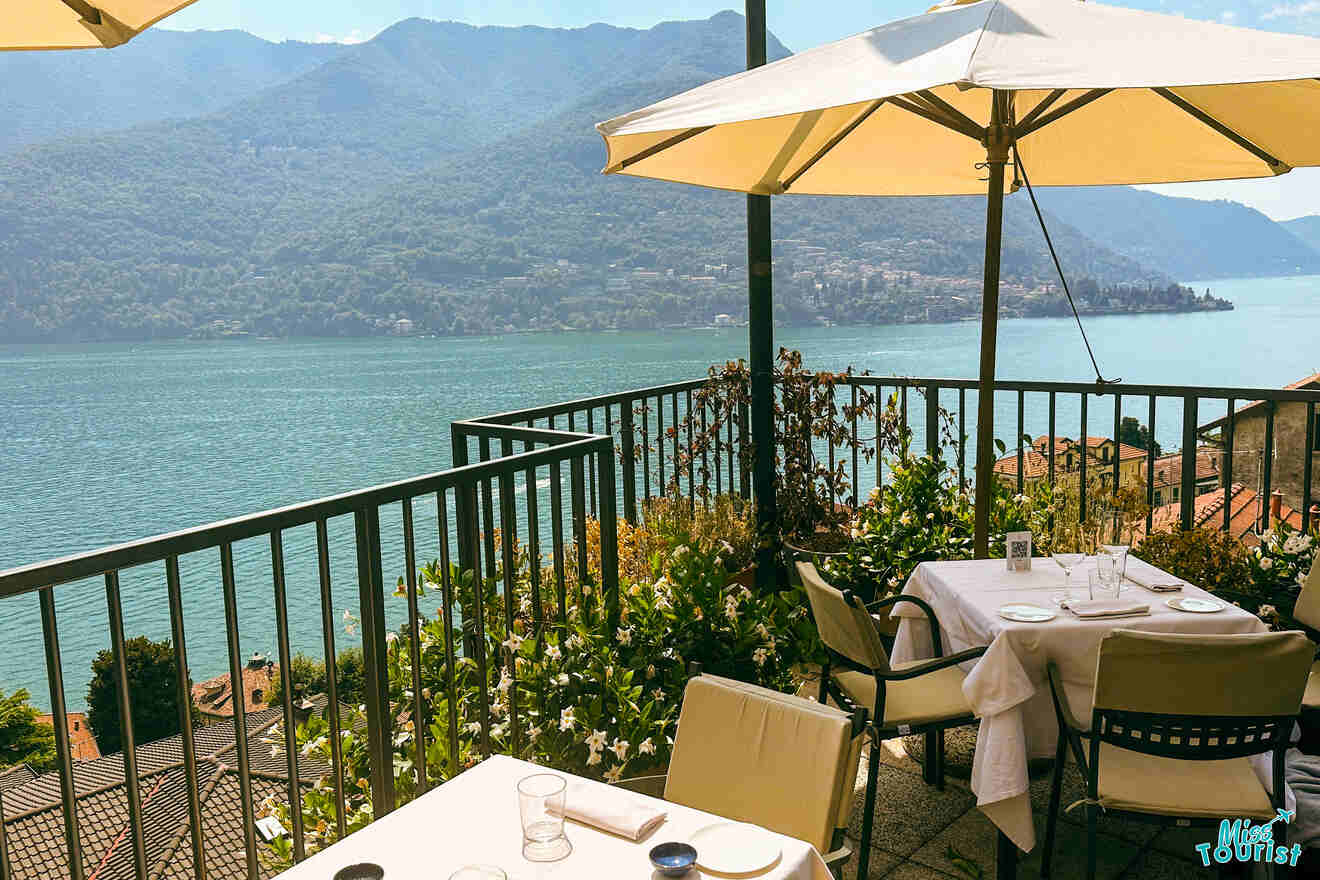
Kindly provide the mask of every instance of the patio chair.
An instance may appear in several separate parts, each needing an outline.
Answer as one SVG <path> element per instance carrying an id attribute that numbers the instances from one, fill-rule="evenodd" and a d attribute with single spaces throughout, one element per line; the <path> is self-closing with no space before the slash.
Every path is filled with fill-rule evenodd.
<path id="1" fill-rule="evenodd" d="M 668 771 L 664 777 L 642 777 L 618 783 L 632 790 L 655 794 L 661 781 L 665 800 L 739 821 L 749 822 L 815 845 L 837 878 L 852 852 L 843 845 L 860 751 L 854 744 L 866 733 L 865 712 L 850 713 L 807 699 L 703 673 L 690 679 L 686 686 Z"/>
<path id="2" fill-rule="evenodd" d="M 1309 574 L 1302 586 L 1294 605 L 1293 616 L 1315 640 L 1320 640 L 1320 553 L 1317 553 Z M 1320 658 L 1313 664 L 1303 700 L 1303 706 L 1309 709 L 1320 709 Z"/>
<path id="3" fill-rule="evenodd" d="M 819 702 L 824 703 L 831 697 L 845 709 L 865 708 L 871 712 L 872 733 L 860 844 L 859 877 L 867 875 L 882 739 L 919 733 L 926 735 L 925 781 L 942 789 L 944 785 L 944 730 L 976 722 L 975 716 L 961 689 L 966 674 L 958 665 L 984 655 L 986 647 L 977 647 L 943 657 L 939 623 L 931 606 L 917 597 L 900 594 L 865 604 L 850 591 L 839 591 L 824 581 L 811 563 L 797 562 L 797 569 L 809 599 L 816 626 L 829 655 L 821 671 Z M 901 602 L 913 603 L 924 613 L 931 628 L 934 659 L 891 664 L 871 614 Z"/>
<path id="4" fill-rule="evenodd" d="M 1108 816 L 1190 827 L 1217 828 L 1222 819 L 1272 820 L 1285 805 L 1285 751 L 1298 713 L 1314 648 L 1301 632 L 1212 635 L 1148 632 L 1118 629 L 1102 639 L 1088 724 L 1079 721 L 1054 663 L 1047 670 L 1060 730 L 1046 826 L 1041 875 L 1048 878 L 1060 806 L 1062 776 L 1070 750 L 1086 780 L 1085 808 L 1087 825 L 1087 880 L 1095 880 L 1098 813 L 1103 809 Z M 1269 789 L 1259 780 L 1248 757 L 1272 754 L 1272 779 Z M 1286 823 L 1274 823 L 1275 845 L 1286 845 Z"/>

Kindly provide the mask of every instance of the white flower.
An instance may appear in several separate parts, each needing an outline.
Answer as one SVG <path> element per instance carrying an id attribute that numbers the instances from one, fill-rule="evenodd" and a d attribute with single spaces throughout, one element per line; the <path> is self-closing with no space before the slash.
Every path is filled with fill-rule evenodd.
<path id="1" fill-rule="evenodd" d="M 520 636 L 515 633 L 511 633 L 507 639 L 501 644 L 512 652 L 516 654 L 525 640 Z"/>
<path id="2" fill-rule="evenodd" d="M 583 740 L 590 750 L 598 750 L 605 747 L 607 740 L 607 735 L 605 731 L 595 730 L 588 734 Z"/>
<path id="3" fill-rule="evenodd" d="M 558 661 L 562 657 L 562 653 L 558 646 L 552 643 L 545 646 L 545 655 L 547 659 Z"/>
<path id="4" fill-rule="evenodd" d="M 475 735 L 481 732 L 482 728 L 480 722 L 470 722 L 464 725 L 464 730 L 468 733 Z"/>
<path id="5" fill-rule="evenodd" d="M 616 783 L 621 779 L 624 767 L 621 764 L 603 773 L 605 780 L 611 783 Z"/>
<path id="6" fill-rule="evenodd" d="M 667 610 L 673 607 L 667 595 L 667 594 L 660 593 L 656 595 L 655 606 L 656 610 Z"/>
<path id="7" fill-rule="evenodd" d="M 566 687 L 570 681 L 569 675 L 566 673 L 561 673 L 553 677 L 554 683 L 562 687 Z"/>
<path id="8" fill-rule="evenodd" d="M 661 688 L 655 688 L 652 692 L 653 699 L 657 702 L 663 702 L 665 698 L 665 691 Z"/>
<path id="9" fill-rule="evenodd" d="M 391 644 L 395 642 L 398 638 L 397 633 L 393 632 L 389 632 L 386 636 L 386 640 L 387 644 Z"/>
<path id="10" fill-rule="evenodd" d="M 689 552 L 689 547 L 685 544 L 680 544 L 671 554 L 671 561 L 680 559 Z"/>
<path id="11" fill-rule="evenodd" d="M 560 731 L 571 731 L 575 723 L 573 708 L 569 707 L 562 710 L 559 725 Z"/>
<path id="12" fill-rule="evenodd" d="M 507 732 L 507 725 L 503 724 L 497 724 L 491 727 L 490 734 L 493 737 L 501 737 Z"/>
<path id="13" fill-rule="evenodd" d="M 534 741 L 539 738 L 542 732 L 540 725 L 528 727 L 528 736 L 529 740 Z"/>
<path id="14" fill-rule="evenodd" d="M 584 646 L 584 641 L 575 633 L 568 637 L 565 643 L 566 647 L 571 650 L 577 650 Z"/>
<path id="15" fill-rule="evenodd" d="M 900 517 L 900 524 L 906 526 L 911 524 L 912 520 L 911 513 L 906 510 Z"/>
<path id="16" fill-rule="evenodd" d="M 656 750 L 653 742 L 651 738 L 647 737 L 637 747 L 639 754 L 654 754 Z"/>
<path id="17" fill-rule="evenodd" d="M 769 649 L 762 647 L 756 649 L 753 654 L 753 659 L 757 666 L 762 666 L 766 662 L 770 655 Z"/>
<path id="18" fill-rule="evenodd" d="M 601 752 L 592 750 L 589 754 L 586 764 L 590 766 L 598 765 L 601 761 Z"/>
<path id="19" fill-rule="evenodd" d="M 726 601 L 725 608 L 725 613 L 731 622 L 736 622 L 738 615 L 737 600 L 733 597 L 729 597 Z"/>
<path id="20" fill-rule="evenodd" d="M 343 612 L 343 620 L 346 622 L 350 622 L 354 620 L 354 617 L 350 609 L 345 609 Z"/>
<path id="21" fill-rule="evenodd" d="M 1262 618 L 1267 618 L 1277 616 L 1277 609 L 1272 604 L 1263 604 L 1258 609 L 1257 615 Z"/>
<path id="22" fill-rule="evenodd" d="M 626 646 L 631 644 L 632 632 L 631 628 L 623 627 L 619 627 L 616 631 L 616 638 L 619 644 Z"/>
<path id="23" fill-rule="evenodd" d="M 502 694 L 506 694 L 513 683 L 513 680 L 507 668 L 501 670 L 501 678 L 497 686 L 498 691 Z"/>
<path id="24" fill-rule="evenodd" d="M 1260 565 L 1261 569 L 1266 570 L 1272 569 L 1273 565 L 1273 561 L 1270 557 L 1265 557 L 1260 560 Z"/>
<path id="25" fill-rule="evenodd" d="M 609 748 L 621 762 L 626 759 L 628 750 L 630 745 L 628 741 L 616 738 L 613 743 Z"/>
<path id="26" fill-rule="evenodd" d="M 1310 537 L 1303 535 L 1293 535 L 1286 540 L 1283 546 L 1283 552 L 1290 554 L 1298 554 L 1304 552 L 1310 548 L 1312 542 Z"/>

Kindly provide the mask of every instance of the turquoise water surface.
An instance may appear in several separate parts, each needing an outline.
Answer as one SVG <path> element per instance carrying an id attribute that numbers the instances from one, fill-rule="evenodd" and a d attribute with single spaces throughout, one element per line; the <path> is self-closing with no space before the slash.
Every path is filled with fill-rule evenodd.
<path id="1" fill-rule="evenodd" d="M 0 569 L 446 468 L 450 420 L 699 376 L 710 363 L 746 355 L 745 329 L 546 334 L 454 339 L 395 338 L 25 346 L 0 346 L 0 487 Z M 1320 277 L 1215 282 L 1209 287 L 1238 305 L 1234 312 L 1096 317 L 1086 321 L 1102 370 L 1129 383 L 1277 386 L 1320 370 Z M 776 343 L 801 349 L 812 367 L 868 369 L 876 374 L 972 378 L 977 371 L 978 323 L 854 328 L 784 328 Z M 1000 378 L 1084 381 L 1093 378 L 1075 326 L 1066 319 L 1005 321 L 999 329 Z M 71 709 L 81 707 L 92 656 L 108 645 L 104 589 L 99 582 L 66 585 L 57 591 L 65 684 Z M 192 674 L 197 681 L 227 668 L 217 553 L 183 560 L 185 611 Z M 0 690 L 28 687 L 38 706 L 49 704 L 39 616 L 32 596 L 0 600 Z M 273 651 L 272 593 L 266 542 L 255 541 L 236 547 L 242 651 Z M 311 530 L 295 530 L 285 538 L 294 647 L 320 651 L 320 621 Z M 162 573 L 155 569 L 123 573 L 126 632 L 163 638 L 169 634 Z M 357 610 L 350 521 L 332 529 L 338 608 Z M 1182 411 L 1171 401 L 1158 411 L 1159 440 L 1176 448 Z M 434 511 L 418 508 L 419 556 L 435 554 Z M 1006 439 L 1015 433 L 1015 402 L 1007 395 L 998 402 L 997 433 Z M 1059 400 L 1059 432 L 1078 434 L 1076 399 Z M 1092 405 L 1091 433 L 1111 433 L 1112 403 Z M 1044 431 L 1044 398 L 1028 400 L 1028 430 Z M 386 581 L 403 571 L 396 541 L 387 544 Z M 1144 398 L 1124 410 L 1145 420 Z M 969 396 L 968 431 L 974 427 L 974 398 Z"/>

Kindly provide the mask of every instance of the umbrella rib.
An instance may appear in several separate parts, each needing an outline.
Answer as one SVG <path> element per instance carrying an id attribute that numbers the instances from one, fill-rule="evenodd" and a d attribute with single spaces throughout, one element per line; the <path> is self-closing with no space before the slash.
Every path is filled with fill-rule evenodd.
<path id="1" fill-rule="evenodd" d="M 103 24 L 100 10 L 93 6 L 83 0 L 62 0 L 63 3 L 77 13 L 83 19 L 92 24 L 97 25 Z"/>
<path id="2" fill-rule="evenodd" d="M 972 139 L 980 141 L 984 136 L 984 130 L 979 128 L 969 128 L 958 120 L 944 116 L 925 106 L 917 104 L 903 98 L 892 97 L 887 100 L 894 106 L 933 122 Z"/>
<path id="3" fill-rule="evenodd" d="M 713 128 L 713 124 L 688 129 L 641 151 L 625 159 L 606 169 L 604 173 L 615 173 L 652 156 Z"/>
<path id="4" fill-rule="evenodd" d="M 874 101 L 865 108 L 859 115 L 833 136 L 808 160 L 792 174 L 779 183 L 780 193 L 785 192 L 804 174 L 864 122 L 886 101 L 882 98 Z"/>
<path id="5" fill-rule="evenodd" d="M 979 132 L 981 139 L 985 137 L 986 129 L 961 111 L 936 95 L 931 90 L 921 90 L 915 94 L 924 100 L 936 110 L 942 112 L 947 116 L 958 121 L 971 130 Z"/>
<path id="6" fill-rule="evenodd" d="M 1042 114 L 1052 106 L 1061 97 L 1068 91 L 1061 88 L 1054 90 L 1041 101 L 1019 121 L 1018 128 L 1023 129 L 1032 123 Z"/>
<path id="7" fill-rule="evenodd" d="M 1113 91 L 1110 87 L 1090 90 L 1060 107 L 1036 119 L 1028 125 L 1019 125 L 1014 132 L 1014 137 L 1020 139 L 1095 101 Z"/>
<path id="8" fill-rule="evenodd" d="M 1156 87 L 1153 91 L 1186 113 L 1206 125 L 1238 146 L 1265 162 L 1277 174 L 1289 170 L 1290 166 L 1246 138 L 1205 111 L 1165 87 Z"/>

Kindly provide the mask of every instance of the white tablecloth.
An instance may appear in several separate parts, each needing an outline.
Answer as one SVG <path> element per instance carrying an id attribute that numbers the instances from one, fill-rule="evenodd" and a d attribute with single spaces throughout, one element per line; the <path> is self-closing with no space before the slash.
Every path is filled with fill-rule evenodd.
<path id="1" fill-rule="evenodd" d="M 1050 559 L 1035 559 L 1029 572 L 1008 572 L 1004 560 L 976 560 L 923 563 L 915 569 L 902 592 L 924 599 L 933 607 L 941 628 L 944 653 L 988 645 L 987 653 L 972 665 L 963 690 L 980 720 L 971 784 L 980 808 L 1019 848 L 1029 851 L 1036 844 L 1029 797 L 1027 763 L 1030 758 L 1054 756 L 1058 730 L 1045 668 L 1051 660 L 1058 666 L 1075 713 L 1088 720 L 1100 641 L 1106 633 L 1118 628 L 1187 633 L 1251 633 L 1267 629 L 1257 617 L 1233 605 L 1213 614 L 1182 613 L 1166 606 L 1168 598 L 1209 595 L 1188 583 L 1180 593 L 1154 593 L 1130 583 L 1120 597 L 1149 603 L 1150 616 L 1082 621 L 1063 610 L 1051 621 L 1033 624 L 1003 620 L 996 611 L 1006 603 L 1021 602 L 1054 608 L 1053 597 L 1065 589 L 1063 570 Z M 891 615 L 901 618 L 892 659 L 896 662 L 932 657 L 930 628 L 920 609 L 910 603 L 898 603 Z M 1179 581 L 1133 556 L 1128 562 L 1128 571 Z M 1087 569 L 1081 565 L 1073 571 L 1073 590 L 1086 590 Z"/>
<path id="2" fill-rule="evenodd" d="M 500 866 L 511 880 L 534 880 L 538 878 L 572 878 L 576 880 L 625 880 L 629 878 L 661 878 L 651 867 L 647 853 L 659 842 L 687 840 L 695 831 L 723 819 L 717 816 L 669 803 L 661 803 L 669 818 L 645 839 L 636 843 L 572 821 L 567 822 L 566 833 L 574 849 L 567 858 L 551 863 L 533 863 L 522 858 L 517 782 L 525 776 L 547 770 L 509 757 L 495 756 L 280 875 L 283 880 L 328 880 L 343 866 L 366 861 L 382 865 L 385 880 L 446 880 L 456 869 L 475 862 Z M 825 864 L 811 844 L 766 831 L 781 841 L 781 859 L 768 871 L 754 876 L 759 880 L 831 880 Z M 694 879 L 710 876 L 695 869 L 689 876 Z M 642 795 L 619 791 L 620 796 L 647 799 Z"/>

